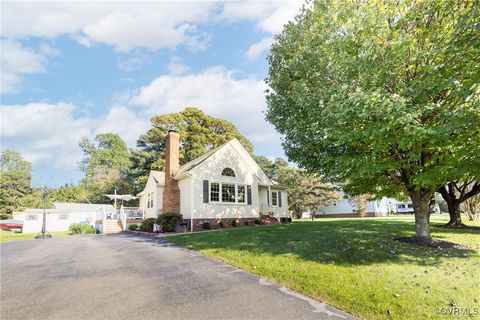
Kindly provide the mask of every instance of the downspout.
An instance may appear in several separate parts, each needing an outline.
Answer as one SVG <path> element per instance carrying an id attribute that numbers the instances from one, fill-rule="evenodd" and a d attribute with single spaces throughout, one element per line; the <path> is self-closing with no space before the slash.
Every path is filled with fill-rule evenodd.
<path id="1" fill-rule="evenodd" d="M 193 177 L 190 177 L 191 181 L 190 182 L 190 216 L 191 224 L 190 222 L 191 229 L 190 227 L 190 232 L 193 232 L 193 223 L 194 205 L 194 201 L 193 184 Z"/>
<path id="2" fill-rule="evenodd" d="M 271 191 L 271 187 L 269 184 L 268 188 L 267 203 L 268 211 L 268 215 L 270 215 L 271 207 L 270 205 L 271 201 L 271 195 L 272 197 Z"/>
<path id="3" fill-rule="evenodd" d="M 102 204 L 103 217 L 102 226 L 102 234 L 105 234 L 105 230 L 106 218 L 106 213 L 105 208 Z"/>

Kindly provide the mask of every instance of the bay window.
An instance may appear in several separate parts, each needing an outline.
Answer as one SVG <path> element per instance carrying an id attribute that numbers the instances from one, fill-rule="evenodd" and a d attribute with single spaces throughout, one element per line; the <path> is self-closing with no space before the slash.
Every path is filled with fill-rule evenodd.
<path id="1" fill-rule="evenodd" d="M 237 185 L 233 184 L 222 183 L 222 202 L 231 203 L 235 203 L 236 199 L 235 191 Z"/>

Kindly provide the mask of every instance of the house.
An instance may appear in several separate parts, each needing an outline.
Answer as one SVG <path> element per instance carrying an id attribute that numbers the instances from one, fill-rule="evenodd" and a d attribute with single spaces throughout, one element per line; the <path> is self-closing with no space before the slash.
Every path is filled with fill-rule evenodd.
<path id="1" fill-rule="evenodd" d="M 261 217 L 266 218 L 270 216 L 277 221 L 288 218 L 288 199 L 286 187 L 269 179 L 251 156 L 235 138 L 219 147 L 214 149 L 182 166 L 179 166 L 179 134 L 172 130 L 166 136 L 165 172 L 151 171 L 144 190 L 139 194 L 140 200 L 140 209 L 145 212 L 145 217 L 154 217 L 163 212 L 179 212 L 190 230 L 201 229 L 203 221 L 208 221 L 212 224 L 216 224 L 222 221 L 226 224 L 231 224 L 234 219 L 238 223 L 252 223 Z"/>
<path id="2" fill-rule="evenodd" d="M 357 208 L 355 204 L 347 199 L 344 198 L 337 201 L 331 206 L 322 206 L 313 211 L 316 218 L 339 217 L 357 217 Z M 369 201 L 366 210 L 366 216 L 371 217 L 375 217 L 386 216 L 390 214 L 395 212 L 395 206 L 398 201 L 392 198 L 381 198 L 383 199 Z M 311 217 L 310 213 L 308 217 Z"/>
<path id="3" fill-rule="evenodd" d="M 55 202 L 51 209 L 46 209 L 46 229 L 48 232 L 63 231 L 68 231 L 71 224 L 78 223 L 86 223 L 98 228 L 98 221 L 106 214 L 112 215 L 116 212 L 112 205 L 98 204 L 72 203 L 61 203 Z M 34 233 L 41 232 L 43 220 L 43 209 L 27 209 L 23 212 L 13 212 L 13 219 L 23 223 L 22 233 Z"/>
<path id="4" fill-rule="evenodd" d="M 163 204 L 163 192 L 165 181 L 165 173 L 163 172 L 151 170 L 144 189 L 141 193 L 138 194 L 139 200 L 139 206 L 143 211 L 146 218 L 157 217 L 161 213 Z"/>

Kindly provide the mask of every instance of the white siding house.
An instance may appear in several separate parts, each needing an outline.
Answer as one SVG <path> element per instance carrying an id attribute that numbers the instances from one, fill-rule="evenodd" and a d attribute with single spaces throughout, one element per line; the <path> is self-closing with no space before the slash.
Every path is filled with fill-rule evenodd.
<path id="1" fill-rule="evenodd" d="M 195 228 L 205 220 L 216 222 L 223 220 L 227 221 L 236 220 L 246 222 L 257 219 L 263 216 L 270 216 L 279 222 L 282 218 L 288 218 L 288 199 L 285 187 L 269 179 L 251 156 L 243 147 L 237 139 L 233 139 L 220 147 L 215 149 L 175 170 L 175 164 L 170 164 L 170 168 L 174 168 L 172 174 L 172 183 L 178 184 L 180 195 L 178 210 L 183 216 L 184 220 L 189 223 L 191 228 Z M 139 195 L 141 208 L 145 208 L 145 203 L 148 203 L 148 194 L 154 193 L 153 199 L 164 198 L 163 212 L 166 212 L 165 203 L 169 196 L 164 190 L 165 178 L 160 181 L 154 179 L 160 173 L 152 171 L 145 188 Z M 172 137 L 178 139 L 178 133 L 169 133 L 167 140 Z M 166 155 L 166 160 L 179 158 L 175 156 Z M 179 151 L 171 148 L 173 153 Z M 156 215 L 162 211 L 155 211 Z"/>
<path id="2" fill-rule="evenodd" d="M 96 227 L 96 222 L 103 217 L 104 212 L 110 214 L 115 211 L 112 205 L 72 203 L 54 203 L 52 208 L 46 210 L 46 228 L 47 232 L 64 231 L 68 231 L 71 224 L 78 223 L 85 223 Z M 23 223 L 22 233 L 36 233 L 41 231 L 43 220 L 43 209 L 27 209 L 23 212 L 13 212 L 13 219 L 24 222 Z"/>
<path id="3" fill-rule="evenodd" d="M 354 203 L 345 198 L 335 202 L 335 204 L 331 206 L 322 206 L 316 209 L 314 212 L 315 217 L 357 217 L 356 211 L 358 209 Z M 384 198 L 377 200 L 369 201 L 367 207 L 367 216 L 386 216 L 395 211 L 395 206 L 398 200 L 391 198 Z"/>
<path id="4" fill-rule="evenodd" d="M 163 194 L 165 177 L 164 172 L 156 171 L 151 170 L 145 188 L 139 195 L 139 207 L 145 214 L 145 218 L 155 217 L 162 212 L 163 198 Z"/>

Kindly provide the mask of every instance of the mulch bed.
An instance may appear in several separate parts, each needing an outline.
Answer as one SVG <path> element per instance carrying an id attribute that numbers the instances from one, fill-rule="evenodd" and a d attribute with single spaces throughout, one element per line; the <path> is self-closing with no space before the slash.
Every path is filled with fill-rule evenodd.
<path id="1" fill-rule="evenodd" d="M 414 237 L 402 237 L 398 238 L 394 238 L 393 240 L 405 243 L 412 244 L 419 246 L 423 246 L 428 247 L 440 249 L 455 249 L 464 250 L 469 249 L 468 247 L 463 245 L 447 241 L 433 239 L 429 241 L 426 241 L 420 240 Z"/>

